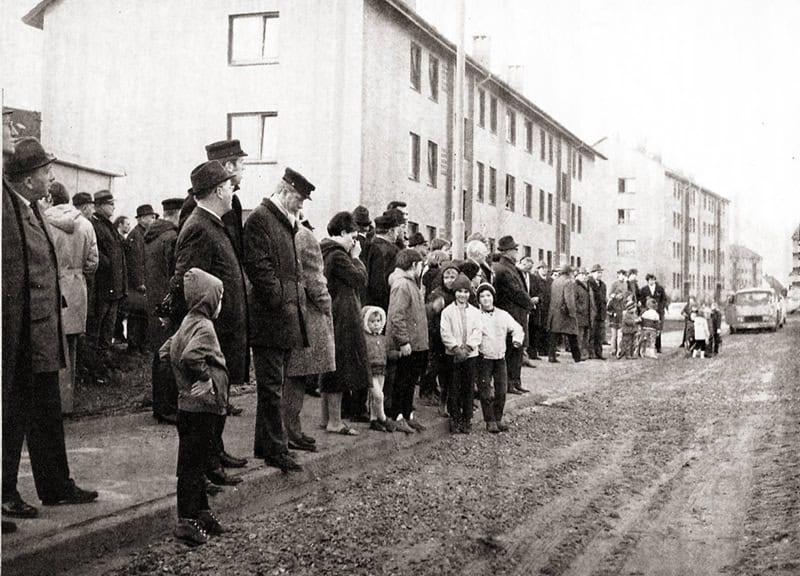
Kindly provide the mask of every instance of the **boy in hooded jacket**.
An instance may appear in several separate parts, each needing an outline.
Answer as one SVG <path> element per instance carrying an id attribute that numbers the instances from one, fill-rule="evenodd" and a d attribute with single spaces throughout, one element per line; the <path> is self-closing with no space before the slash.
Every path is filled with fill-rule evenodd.
<path id="1" fill-rule="evenodd" d="M 394 423 L 386 417 L 384 407 L 384 394 L 383 389 L 387 363 L 387 353 L 385 341 L 385 337 L 382 333 L 386 323 L 386 315 L 382 308 L 368 305 L 362 308 L 362 313 L 371 379 L 371 385 L 368 391 L 368 401 L 370 424 L 370 430 L 386 432 L 394 432 Z"/>
<path id="2" fill-rule="evenodd" d="M 208 459 L 212 451 L 216 418 L 225 414 L 228 395 L 228 375 L 225 360 L 213 324 L 222 307 L 223 285 L 218 278 L 197 268 L 192 268 L 184 274 L 184 296 L 188 312 L 170 343 L 170 361 L 178 389 L 178 406 L 177 425 L 179 440 L 177 471 L 177 493 L 178 519 L 174 532 L 175 537 L 190 545 L 205 544 L 209 534 L 217 535 L 226 531 L 209 509 L 204 477 Z"/>

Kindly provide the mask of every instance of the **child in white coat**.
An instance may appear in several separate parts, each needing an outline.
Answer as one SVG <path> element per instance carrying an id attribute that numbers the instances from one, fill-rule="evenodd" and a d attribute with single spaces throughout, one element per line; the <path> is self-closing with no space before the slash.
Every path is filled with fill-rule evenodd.
<path id="1" fill-rule="evenodd" d="M 693 349 L 692 356 L 693 357 L 705 358 L 706 344 L 709 337 L 709 328 L 703 311 L 699 309 L 696 313 L 693 321 L 694 325 L 694 340 L 695 344 Z"/>

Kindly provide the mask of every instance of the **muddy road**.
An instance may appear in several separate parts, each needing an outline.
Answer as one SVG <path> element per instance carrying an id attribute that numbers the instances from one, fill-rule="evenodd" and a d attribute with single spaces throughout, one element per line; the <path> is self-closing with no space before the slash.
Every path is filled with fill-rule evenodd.
<path id="1" fill-rule="evenodd" d="M 794 317 L 781 332 L 727 336 L 720 357 L 693 360 L 674 350 L 655 361 L 620 361 L 585 365 L 544 365 L 525 372 L 527 379 L 594 379 L 588 391 L 524 408 L 513 417 L 509 433 L 490 436 L 478 423 L 471 435 L 456 435 L 370 466 L 317 480 L 288 504 L 267 511 L 254 506 L 237 517 L 223 517 L 230 532 L 192 551 L 166 537 L 117 565 L 117 574 L 316 574 L 323 575 L 412 574 L 416 576 L 453 574 L 638 575 L 800 575 L 800 320 Z"/>

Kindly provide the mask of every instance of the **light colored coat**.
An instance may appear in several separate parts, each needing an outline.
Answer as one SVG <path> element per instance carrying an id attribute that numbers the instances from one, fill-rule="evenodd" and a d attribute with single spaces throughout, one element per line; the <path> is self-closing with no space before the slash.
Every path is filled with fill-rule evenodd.
<path id="1" fill-rule="evenodd" d="M 462 321 L 462 315 L 457 303 L 453 302 L 442 311 L 440 326 L 442 340 L 447 355 L 454 355 L 454 349 L 463 344 L 467 345 L 470 350 L 468 357 L 477 357 L 482 340 L 482 334 L 481 313 L 474 307 L 468 304 L 466 306 L 466 327 Z"/>
<path id="2" fill-rule="evenodd" d="M 549 329 L 551 333 L 569 334 L 578 335 L 578 326 L 575 295 L 575 281 L 567 276 L 562 274 L 553 281 L 551 288 L 551 295 L 548 319 L 549 323 Z"/>
<path id="3" fill-rule="evenodd" d="M 512 342 L 522 344 L 524 340 L 524 329 L 508 312 L 496 307 L 490 312 L 480 310 L 481 333 L 482 337 L 479 350 L 482 357 L 489 360 L 498 360 L 505 357 L 507 336 L 510 332 L 512 336 Z"/>
<path id="4" fill-rule="evenodd" d="M 406 272 L 396 268 L 389 278 L 389 284 L 391 288 L 387 318 L 386 339 L 387 350 L 399 350 L 404 344 L 410 344 L 412 352 L 427 351 L 429 347 L 427 316 L 421 290 Z"/>

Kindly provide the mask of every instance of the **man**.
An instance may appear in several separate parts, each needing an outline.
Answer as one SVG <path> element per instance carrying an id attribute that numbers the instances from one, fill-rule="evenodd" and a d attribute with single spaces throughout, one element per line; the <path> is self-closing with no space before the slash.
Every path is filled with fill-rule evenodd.
<path id="1" fill-rule="evenodd" d="M 98 265 L 98 252 L 95 232 L 92 225 L 74 206 L 70 206 L 68 193 L 62 184 L 54 182 L 50 189 L 52 206 L 46 210 L 46 214 L 59 263 L 60 286 L 67 305 L 62 311 L 62 322 L 68 349 L 67 367 L 59 372 L 59 384 L 61 391 L 62 409 L 64 413 L 71 413 L 73 409 L 73 393 L 75 381 L 77 343 L 80 335 L 85 333 L 88 301 L 86 277 L 92 276 Z"/>
<path id="2" fill-rule="evenodd" d="M 394 269 L 396 256 L 399 250 L 397 240 L 401 233 L 402 223 L 398 220 L 395 212 L 388 212 L 375 218 L 376 233 L 370 246 L 370 252 L 366 264 L 368 274 L 367 297 L 364 304 L 378 306 L 386 310 L 388 309 L 390 292 L 388 278 Z"/>
<path id="3" fill-rule="evenodd" d="M 185 222 L 178 235 L 175 252 L 175 268 L 171 283 L 171 291 L 175 294 L 183 294 L 183 275 L 191 268 L 198 268 L 218 278 L 223 284 L 222 307 L 214 325 L 226 363 L 230 384 L 243 382 L 247 360 L 247 306 L 245 276 L 232 239 L 221 217 L 232 209 L 233 177 L 218 161 L 208 161 L 196 167 L 191 173 L 192 189 L 196 206 Z M 220 485 L 236 485 L 242 478 L 227 475 L 223 467 L 244 467 L 247 460 L 232 456 L 225 451 L 222 437 L 225 424 L 225 416 L 217 416 L 214 434 L 215 442 L 211 455 L 207 476 L 213 483 Z"/>
<path id="4" fill-rule="evenodd" d="M 396 244 L 399 250 L 406 248 L 408 243 L 407 239 L 408 233 L 407 225 L 409 214 L 407 207 L 407 203 L 403 201 L 395 200 L 389 202 L 387 205 L 386 212 L 391 212 L 396 211 L 400 214 L 397 220 L 401 222 L 402 226 L 397 235 Z"/>
<path id="5" fill-rule="evenodd" d="M 543 262 L 539 262 L 536 266 L 535 271 L 531 276 L 530 295 L 534 305 L 529 317 L 529 357 L 548 356 L 549 335 L 547 319 L 548 315 L 552 280 L 549 278 L 547 265 Z"/>
<path id="6" fill-rule="evenodd" d="M 422 257 L 424 261 L 427 256 L 429 252 L 429 247 L 428 242 L 420 232 L 416 232 L 409 238 L 408 243 L 408 247 L 414 249 L 419 252 Z"/>
<path id="7" fill-rule="evenodd" d="M 162 201 L 163 218 L 155 219 L 149 226 L 144 236 L 145 260 L 147 264 L 145 271 L 145 284 L 147 288 L 148 336 L 148 344 L 151 350 L 157 352 L 169 334 L 165 327 L 152 315 L 169 291 L 169 283 L 174 271 L 174 254 L 177 237 L 177 228 L 180 210 L 183 204 L 183 198 L 173 198 Z"/>
<path id="8" fill-rule="evenodd" d="M 572 268 L 567 264 L 562 264 L 554 273 L 554 279 L 551 286 L 551 296 L 548 317 L 548 323 L 550 338 L 548 361 L 552 363 L 558 363 L 556 348 L 559 336 L 563 335 L 567 337 L 573 359 L 577 363 L 582 361 L 577 335 L 578 329 L 575 295 L 575 283 L 572 277 Z"/>
<path id="9" fill-rule="evenodd" d="M 535 311 L 536 304 L 533 300 L 531 292 L 532 288 L 532 277 L 533 262 L 529 255 L 521 259 L 517 262 L 516 266 L 520 271 L 525 284 L 525 288 L 532 301 L 533 306 L 528 315 L 528 323 L 524 330 L 528 337 L 527 342 L 527 346 L 522 349 L 523 353 L 523 358 L 522 362 L 524 366 L 535 367 L 532 360 L 538 360 L 538 355 L 534 352 L 531 356 L 531 347 L 532 337 L 530 329 L 531 321 L 531 317 Z"/>
<path id="10" fill-rule="evenodd" d="M 590 290 L 588 282 L 588 271 L 584 268 L 580 268 L 576 274 L 575 281 L 575 298 L 578 332 L 578 340 L 581 358 L 583 360 L 587 360 L 589 356 L 589 341 L 591 321 L 591 299 Z"/>
<path id="11" fill-rule="evenodd" d="M 146 258 L 145 247 L 145 235 L 151 224 L 157 220 L 158 216 L 150 204 L 144 204 L 136 208 L 136 218 L 137 224 L 131 231 L 126 239 L 128 271 L 128 295 L 126 301 L 126 308 L 128 316 L 127 331 L 127 349 L 129 353 L 149 353 L 148 338 L 148 308 L 146 280 L 149 263 Z"/>
<path id="12" fill-rule="evenodd" d="M 95 307 L 93 320 L 87 328 L 89 344 L 95 354 L 92 364 L 93 377 L 102 379 L 106 371 L 119 309 L 122 299 L 126 296 L 127 278 L 127 265 L 125 255 L 124 240 L 111 221 L 115 207 L 114 198 L 110 190 L 100 190 L 94 196 L 95 212 L 92 217 L 92 224 L 96 233 L 99 256 L 99 263 L 95 276 Z"/>
<path id="13" fill-rule="evenodd" d="M 599 264 L 595 264 L 591 269 L 588 281 L 591 294 L 591 325 L 589 357 L 594 359 L 605 360 L 603 353 L 603 345 L 606 335 L 606 328 L 605 324 L 607 312 L 607 289 L 606 285 L 602 279 L 603 269 Z"/>
<path id="14" fill-rule="evenodd" d="M 504 236 L 499 239 L 497 246 L 499 257 L 492 269 L 496 294 L 496 300 L 495 305 L 509 313 L 515 321 L 525 329 L 525 345 L 527 345 L 528 314 L 533 309 L 533 303 L 527 289 L 523 274 L 516 266 L 518 255 L 518 245 L 511 236 Z M 508 379 L 508 392 L 512 394 L 520 394 L 529 391 L 521 386 L 521 371 L 523 359 L 523 347 L 513 347 L 512 334 L 507 334 L 506 358 Z"/>
<path id="15" fill-rule="evenodd" d="M 466 250 L 466 256 L 468 261 L 472 261 L 479 265 L 484 282 L 493 284 L 494 276 L 491 265 L 488 261 L 489 249 L 487 245 L 483 240 L 477 239 L 473 239 L 467 243 Z"/>
<path id="16" fill-rule="evenodd" d="M 656 310 L 659 316 L 659 332 L 655 344 L 656 352 L 661 354 L 661 339 L 660 330 L 663 324 L 665 313 L 668 302 L 664 288 L 656 280 L 656 276 L 649 272 L 646 276 L 647 284 L 639 290 L 639 305 L 641 310 L 646 310 L 647 299 L 651 298 L 656 301 Z"/>
<path id="17" fill-rule="evenodd" d="M 41 214 L 37 202 L 46 195 L 53 180 L 50 164 L 56 159 L 47 153 L 35 138 L 26 138 L 13 143 L 13 130 L 4 114 L 3 143 L 4 173 L 2 199 L 2 315 L 2 422 L 3 432 L 2 515 L 33 519 L 39 510 L 22 500 L 16 488 L 22 447 L 26 440 L 37 494 L 44 505 L 88 503 L 96 499 L 99 493 L 78 488 L 70 477 L 65 445 L 58 379 L 58 371 L 66 366 L 66 354 L 61 312 L 63 301 L 58 278 L 59 271 L 57 257 L 48 224 Z M 16 526 L 4 523 L 3 530 L 12 530 Z"/>
<path id="18" fill-rule="evenodd" d="M 626 298 L 629 293 L 628 289 L 627 274 L 627 270 L 621 269 L 617 271 L 617 279 L 612 283 L 607 306 L 608 313 L 607 317 L 611 330 L 611 353 L 614 358 L 619 351 L 622 338 L 622 317 L 625 305 Z"/>
<path id="19" fill-rule="evenodd" d="M 368 208 L 360 204 L 353 210 L 352 215 L 358 231 L 357 240 L 361 246 L 361 252 L 359 257 L 366 266 L 371 239 L 374 231 Z"/>
<path id="20" fill-rule="evenodd" d="M 295 237 L 298 227 L 297 215 L 315 187 L 301 174 L 287 167 L 273 195 L 264 199 L 248 218 L 244 230 L 244 263 L 251 286 L 251 343 L 256 374 L 257 400 L 254 446 L 255 457 L 263 457 L 267 465 L 279 468 L 284 472 L 300 471 L 301 467 L 288 452 L 288 440 L 283 418 L 283 397 L 291 351 L 301 349 L 309 345 L 304 323 L 305 293 L 302 286 L 302 271 L 295 245 Z"/>
<path id="21" fill-rule="evenodd" d="M 95 273 L 85 275 L 87 296 L 86 321 L 86 332 L 78 336 L 77 343 L 75 369 L 76 375 L 82 379 L 86 378 L 93 379 L 93 353 L 89 346 L 87 333 L 94 322 L 95 310 Z M 80 192 L 73 195 L 72 204 L 86 220 L 92 228 L 92 233 L 95 239 L 95 251 L 97 251 L 96 235 L 92 223 L 92 219 L 95 209 L 94 201 L 91 194 L 84 192 Z M 98 265 L 99 263 L 99 251 L 98 253 Z"/>
<path id="22" fill-rule="evenodd" d="M 633 268 L 628 271 L 627 280 L 627 286 L 628 290 L 633 296 L 634 300 L 638 307 L 639 297 L 639 287 L 637 278 L 638 274 L 638 269 Z"/>

